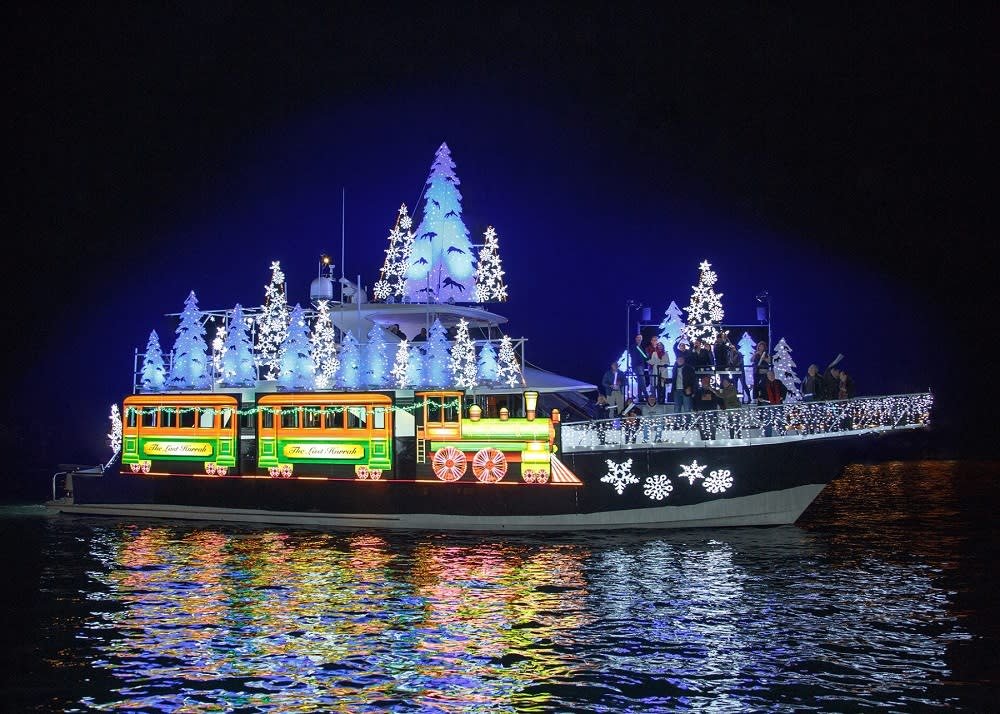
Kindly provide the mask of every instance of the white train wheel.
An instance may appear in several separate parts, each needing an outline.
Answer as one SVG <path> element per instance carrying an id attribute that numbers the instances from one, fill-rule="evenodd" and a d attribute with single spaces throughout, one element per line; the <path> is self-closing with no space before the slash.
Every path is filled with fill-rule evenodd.
<path id="1" fill-rule="evenodd" d="M 467 467 L 467 461 L 465 455 L 460 451 L 453 447 L 443 447 L 435 453 L 432 463 L 432 467 L 435 474 L 439 479 L 449 482 L 458 480 L 465 474 Z"/>
<path id="2" fill-rule="evenodd" d="M 495 448 L 485 448 L 477 452 L 473 459 L 472 466 L 475 477 L 481 482 L 492 483 L 502 480 L 507 472 L 507 462 L 503 453 Z"/>

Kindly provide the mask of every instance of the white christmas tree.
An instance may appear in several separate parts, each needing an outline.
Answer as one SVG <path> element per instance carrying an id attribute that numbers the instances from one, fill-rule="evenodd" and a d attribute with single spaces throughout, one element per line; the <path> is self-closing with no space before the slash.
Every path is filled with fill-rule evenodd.
<path id="1" fill-rule="evenodd" d="M 389 372 L 385 335 L 384 331 L 378 324 L 374 324 L 367 334 L 368 341 L 365 352 L 364 384 L 375 387 L 383 387 L 388 384 Z"/>
<path id="2" fill-rule="evenodd" d="M 281 346 L 284 341 L 288 331 L 289 314 L 285 294 L 285 278 L 278 261 L 273 261 L 271 265 L 272 274 L 270 283 L 265 287 L 265 302 L 262 308 L 262 312 L 257 324 L 257 345 L 256 352 L 258 365 L 262 370 L 264 379 L 271 380 L 277 378 L 281 368 Z"/>
<path id="3" fill-rule="evenodd" d="M 316 380 L 316 389 L 328 389 L 335 385 L 334 379 L 340 364 L 337 353 L 336 333 L 330 317 L 329 304 L 326 300 L 320 300 L 317 305 L 317 315 L 313 328 L 311 338 L 313 359 L 315 364 Z"/>
<path id="4" fill-rule="evenodd" d="M 498 250 L 498 239 L 494 227 L 489 225 L 484 235 L 484 244 L 478 253 L 478 261 L 475 276 L 475 297 L 477 302 L 501 302 L 507 300 L 507 288 L 503 280 L 504 273 Z"/>
<path id="5" fill-rule="evenodd" d="M 404 389 L 412 383 L 408 381 L 410 352 L 408 341 L 404 339 L 399 342 L 396 352 L 393 366 L 391 372 L 392 380 L 395 386 L 400 389 Z"/>
<path id="6" fill-rule="evenodd" d="M 195 293 L 193 289 L 185 301 L 185 306 L 180 318 L 180 323 L 176 331 L 177 337 L 174 344 L 172 366 L 169 381 L 170 388 L 181 389 L 203 389 L 209 387 L 212 379 L 207 351 L 207 346 L 204 337 L 206 331 L 202 321 L 202 314 L 199 309 Z"/>
<path id="7" fill-rule="evenodd" d="M 227 351 L 226 344 L 227 331 L 225 324 L 218 324 L 216 327 L 216 333 L 211 344 L 211 357 L 212 373 L 217 382 L 221 382 L 222 368 L 222 361 Z M 208 320 L 214 323 L 214 316 Z"/>
<path id="8" fill-rule="evenodd" d="M 659 337 L 666 350 L 673 350 L 682 336 L 685 327 L 681 310 L 675 302 L 671 301 L 659 326 Z"/>
<path id="9" fill-rule="evenodd" d="M 407 383 L 412 386 L 418 386 L 425 385 L 424 376 L 424 362 L 425 356 L 421 349 L 416 345 L 412 345 L 409 351 L 406 378 Z"/>
<path id="10" fill-rule="evenodd" d="M 498 382 L 498 372 L 499 368 L 498 364 L 496 351 L 491 342 L 487 341 L 480 350 L 477 362 L 478 368 L 478 378 L 481 383 L 492 384 Z"/>
<path id="11" fill-rule="evenodd" d="M 684 329 L 684 335 L 690 339 L 702 339 L 710 344 L 715 342 L 717 331 L 714 323 L 719 323 L 725 318 L 721 302 L 722 293 L 716 293 L 713 288 L 718 279 L 716 273 L 711 270 L 711 264 L 706 260 L 699 265 L 700 274 L 698 286 L 693 286 L 693 291 L 689 305 L 685 310 L 688 314 L 687 324 Z"/>
<path id="12" fill-rule="evenodd" d="M 498 381 L 507 383 L 509 387 L 513 387 L 522 381 L 521 370 L 510 337 L 505 335 L 501 340 L 498 358 L 499 362 Z"/>
<path id="13" fill-rule="evenodd" d="M 342 340 L 340 354 L 340 370 L 337 375 L 337 386 L 348 389 L 357 389 L 361 384 L 361 355 L 360 345 L 352 332 L 348 331 Z"/>
<path id="14" fill-rule="evenodd" d="M 247 322 L 241 305 L 236 303 L 229 322 L 229 329 L 226 335 L 224 347 L 220 365 L 221 371 L 222 385 L 232 387 L 255 387 L 257 374 L 252 345 Z"/>
<path id="15" fill-rule="evenodd" d="M 802 396 L 800 387 L 802 382 L 795 372 L 796 365 L 791 356 L 792 350 L 784 338 L 781 338 L 774 348 L 772 365 L 776 378 L 783 382 L 788 391 L 787 402 L 801 401 Z"/>
<path id="16" fill-rule="evenodd" d="M 435 318 L 428 335 L 426 353 L 424 364 L 424 383 L 429 386 L 442 387 L 449 385 L 449 370 L 450 352 L 446 331 L 439 319 Z"/>
<path id="17" fill-rule="evenodd" d="M 407 273 L 406 294 L 417 301 L 472 300 L 474 277 L 472 251 L 468 230 L 462 219 L 462 197 L 458 187 L 460 183 L 447 143 L 443 143 L 437 151 L 426 183 L 424 216 L 417 230 L 411 258 Z"/>
<path id="18" fill-rule="evenodd" d="M 461 389 L 473 389 L 477 384 L 477 367 L 474 344 L 469 335 L 468 323 L 461 318 L 457 326 L 456 338 L 451 350 L 449 365 L 452 376 L 453 383 Z"/>
<path id="19" fill-rule="evenodd" d="M 374 296 L 376 300 L 399 299 L 405 295 L 406 275 L 413 249 L 414 235 L 412 228 L 412 219 L 408 213 L 406 205 L 402 204 L 399 210 L 396 222 L 388 237 L 389 245 L 385 252 L 386 256 L 380 278 L 374 286 Z"/>
<path id="20" fill-rule="evenodd" d="M 281 365 L 278 382 L 281 387 L 291 390 L 305 390 L 314 388 L 316 375 L 315 370 L 315 365 L 311 352 L 311 346 L 308 326 L 305 319 L 304 312 L 300 305 L 296 304 L 291 313 L 287 335 L 282 345 L 281 352 Z"/>
<path id="21" fill-rule="evenodd" d="M 150 334 L 146 345 L 141 374 L 141 386 L 143 391 L 152 392 L 162 391 L 165 386 L 166 379 L 164 362 L 157 332 L 153 330 Z"/>

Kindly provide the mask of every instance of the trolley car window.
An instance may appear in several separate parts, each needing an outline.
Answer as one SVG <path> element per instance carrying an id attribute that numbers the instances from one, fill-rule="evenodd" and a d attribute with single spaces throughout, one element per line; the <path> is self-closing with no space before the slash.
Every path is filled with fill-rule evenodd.
<path id="1" fill-rule="evenodd" d="M 201 428 L 214 428 L 214 408 L 210 407 L 201 407 L 199 410 L 199 422 L 198 426 Z"/>
<path id="2" fill-rule="evenodd" d="M 266 429 L 271 429 L 274 425 L 274 410 L 269 407 L 262 407 L 260 412 L 261 416 L 261 428 Z"/>
<path id="3" fill-rule="evenodd" d="M 283 407 L 281 410 L 281 419 L 280 423 L 282 428 L 291 429 L 297 428 L 298 424 L 298 409 L 294 407 Z"/>
<path id="4" fill-rule="evenodd" d="M 318 407 L 305 407 L 303 410 L 303 418 L 302 427 L 311 429 L 320 428 L 320 419 L 321 409 Z"/>
<path id="5" fill-rule="evenodd" d="M 385 415 L 385 408 L 381 407 L 376 407 L 373 411 L 373 428 L 378 429 L 385 429 L 386 424 Z"/>
<path id="6" fill-rule="evenodd" d="M 140 409 L 142 413 L 141 424 L 144 427 L 151 428 L 156 426 L 156 413 L 157 411 L 155 407 L 148 407 Z"/>
<path id="7" fill-rule="evenodd" d="M 222 429 L 229 429 L 232 423 L 233 411 L 229 408 L 225 408 L 221 410 L 221 425 Z"/>
<path id="8" fill-rule="evenodd" d="M 179 415 L 179 426 L 182 428 L 195 428 L 195 418 L 196 416 L 195 409 L 190 407 L 181 408 Z"/>
<path id="9" fill-rule="evenodd" d="M 326 429 L 343 429 L 344 413 L 341 408 L 329 406 L 324 408 L 324 421 Z"/>
<path id="10" fill-rule="evenodd" d="M 176 409 L 172 407 L 164 407 L 160 409 L 160 428 L 173 428 L 177 426 Z"/>
<path id="11" fill-rule="evenodd" d="M 367 415 L 365 406 L 351 406 L 347 408 L 347 429 L 362 429 L 366 428 Z"/>
<path id="12" fill-rule="evenodd" d="M 126 407 L 126 426 L 132 428 L 136 426 L 137 421 L 136 408 L 134 407 Z"/>

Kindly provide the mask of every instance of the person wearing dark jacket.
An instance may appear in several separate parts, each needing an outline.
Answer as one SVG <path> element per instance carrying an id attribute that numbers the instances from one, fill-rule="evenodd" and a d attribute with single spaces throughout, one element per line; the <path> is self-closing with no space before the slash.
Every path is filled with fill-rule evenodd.
<path id="1" fill-rule="evenodd" d="M 812 363 L 808 368 L 806 376 L 801 385 L 801 389 L 803 401 L 819 401 L 825 399 L 824 382 L 818 371 L 818 365 Z"/>
<path id="2" fill-rule="evenodd" d="M 676 413 L 692 411 L 692 402 L 696 381 L 694 369 L 686 363 L 686 354 L 682 352 L 677 355 L 671 382 L 672 394 Z"/>
<path id="3" fill-rule="evenodd" d="M 641 401 L 645 401 L 647 392 L 647 376 L 649 355 L 643 345 L 643 335 L 640 333 L 635 336 L 634 343 L 629 350 L 629 357 L 631 364 L 631 369 L 637 380 L 637 388 L 638 396 Z"/>
<path id="4" fill-rule="evenodd" d="M 728 369 L 729 355 L 729 342 L 726 332 L 720 331 L 717 335 L 715 344 L 713 346 L 713 350 L 714 363 L 716 370 L 724 370 Z"/>

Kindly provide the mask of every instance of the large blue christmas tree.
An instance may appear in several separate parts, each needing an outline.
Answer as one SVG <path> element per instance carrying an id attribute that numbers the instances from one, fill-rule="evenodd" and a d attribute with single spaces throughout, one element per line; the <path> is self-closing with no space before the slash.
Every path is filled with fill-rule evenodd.
<path id="1" fill-rule="evenodd" d="M 412 300 L 420 302 L 444 301 L 451 299 L 470 302 L 475 300 L 473 255 L 468 230 L 462 219 L 462 196 L 458 187 L 460 183 L 447 143 L 443 143 L 437 151 L 426 183 L 424 216 L 417 230 L 406 278 L 406 294 Z"/>
<path id="2" fill-rule="evenodd" d="M 212 376 L 207 353 L 207 346 L 204 337 L 206 331 L 202 321 L 202 314 L 199 308 L 195 293 L 193 289 L 185 301 L 185 307 L 181 314 L 173 352 L 173 360 L 170 377 L 168 383 L 171 389 L 205 389 L 211 385 Z"/>

